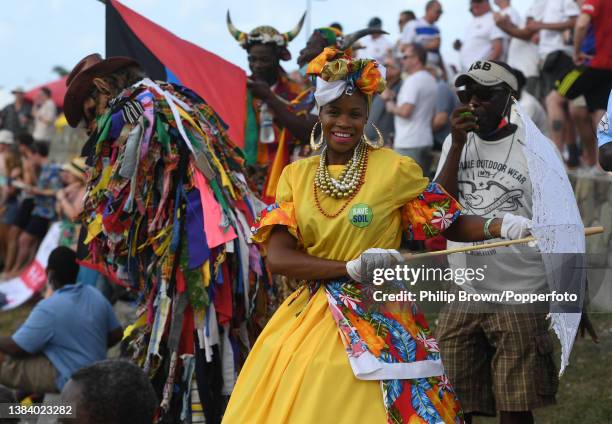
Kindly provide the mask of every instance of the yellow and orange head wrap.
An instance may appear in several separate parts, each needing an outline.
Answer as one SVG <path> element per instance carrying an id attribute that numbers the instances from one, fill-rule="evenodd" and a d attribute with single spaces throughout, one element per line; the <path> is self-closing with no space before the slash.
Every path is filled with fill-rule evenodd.
<path id="1" fill-rule="evenodd" d="M 382 93 L 386 85 L 384 77 L 385 72 L 384 67 L 378 64 L 374 59 L 354 59 L 335 48 L 325 48 L 323 52 L 309 63 L 306 73 L 316 78 L 315 98 L 319 108 L 341 97 L 344 93 L 352 94 L 356 88 L 367 97 L 369 103 L 374 94 Z"/>

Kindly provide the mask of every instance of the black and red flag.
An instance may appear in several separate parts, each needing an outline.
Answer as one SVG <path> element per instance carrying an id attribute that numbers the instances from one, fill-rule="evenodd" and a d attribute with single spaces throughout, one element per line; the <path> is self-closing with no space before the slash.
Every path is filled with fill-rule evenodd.
<path id="1" fill-rule="evenodd" d="M 229 127 L 228 133 L 233 142 L 242 148 L 244 144 L 244 129 L 246 117 L 246 73 L 239 67 L 208 51 L 182 39 L 115 0 L 106 0 L 106 56 L 128 56 L 137 60 L 151 79 L 177 83 L 192 89 L 209 103 Z"/>

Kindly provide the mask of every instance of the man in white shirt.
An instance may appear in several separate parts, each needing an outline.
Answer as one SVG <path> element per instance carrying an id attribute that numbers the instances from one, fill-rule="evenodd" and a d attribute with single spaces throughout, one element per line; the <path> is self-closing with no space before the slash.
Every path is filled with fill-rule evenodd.
<path id="1" fill-rule="evenodd" d="M 427 51 L 427 65 L 432 65 L 441 66 L 441 58 L 439 52 L 441 41 L 439 28 L 435 24 L 443 13 L 441 4 L 436 0 L 430 0 L 426 5 L 424 18 L 411 21 L 406 24 L 402 32 L 400 39 L 401 44 L 420 43 Z"/>
<path id="2" fill-rule="evenodd" d="M 402 64 L 405 72 L 409 74 L 408 78 L 403 82 L 397 97 L 397 101 L 389 100 L 387 104 L 387 111 L 395 115 L 394 122 L 395 131 L 394 150 L 403 155 L 413 158 L 421 167 L 425 175 L 429 175 L 431 160 L 430 154 L 433 143 L 432 121 L 435 112 L 437 89 L 437 84 L 435 79 L 425 68 L 427 53 L 424 47 L 418 44 L 408 44 L 403 51 Z"/>
<path id="3" fill-rule="evenodd" d="M 379 63 L 383 63 L 386 56 L 392 52 L 394 45 L 384 34 L 372 34 L 359 41 L 363 48 L 362 48 L 357 51 L 357 56 L 360 58 L 369 58 L 374 59 Z M 367 28 L 374 29 L 382 29 L 382 22 L 380 18 L 375 17 L 370 20 Z"/>
<path id="4" fill-rule="evenodd" d="M 470 5 L 470 11 L 474 17 L 467 27 L 463 41 L 455 41 L 454 48 L 459 49 L 460 59 L 460 63 L 463 70 L 467 70 L 471 64 L 479 60 L 502 60 L 504 56 L 504 40 L 508 40 L 508 36 L 495 25 L 493 13 L 488 0 L 471 0 Z"/>
<path id="5" fill-rule="evenodd" d="M 531 94 L 537 97 L 538 95 L 537 87 L 539 78 L 539 66 L 538 45 L 533 40 L 534 36 L 524 37 L 513 36 L 510 32 L 505 29 L 510 25 L 517 28 L 522 28 L 526 25 L 525 21 L 511 5 L 510 0 L 495 0 L 495 4 L 499 7 L 500 11 L 494 14 L 494 18 L 498 27 L 511 36 L 508 45 L 506 62 L 512 67 L 521 71 L 526 79 L 526 84 L 525 89 Z"/>
<path id="6" fill-rule="evenodd" d="M 50 142 L 55 132 L 55 127 L 54 125 L 57 113 L 56 107 L 51 97 L 51 92 L 47 87 L 43 87 L 37 95 L 36 104 L 33 110 L 34 123 L 34 127 L 32 135 L 35 141 L 41 141 Z"/>

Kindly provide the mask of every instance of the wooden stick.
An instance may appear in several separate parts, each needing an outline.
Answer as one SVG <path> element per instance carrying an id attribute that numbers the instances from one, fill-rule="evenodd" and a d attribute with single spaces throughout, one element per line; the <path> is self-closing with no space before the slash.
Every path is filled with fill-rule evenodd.
<path id="1" fill-rule="evenodd" d="M 405 259 L 419 259 L 428 257 L 473 251 L 513 245 L 518 244 L 525 244 L 533 241 L 537 241 L 537 237 L 531 236 L 525 238 L 513 240 L 506 240 L 493 243 L 460 247 L 451 249 L 415 254 L 404 253 L 403 255 Z M 596 227 L 589 227 L 585 228 L 585 236 L 589 236 L 603 233 L 604 229 L 601 225 Z"/>

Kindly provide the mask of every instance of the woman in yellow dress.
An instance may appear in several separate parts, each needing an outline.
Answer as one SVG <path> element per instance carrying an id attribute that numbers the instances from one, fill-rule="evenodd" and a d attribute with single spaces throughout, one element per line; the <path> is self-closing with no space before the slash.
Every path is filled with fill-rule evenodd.
<path id="1" fill-rule="evenodd" d="M 366 310 L 363 303 L 368 294 L 368 285 L 362 284 L 359 265 L 390 264 L 399 246 L 403 229 L 415 238 L 431 237 L 442 232 L 450 239 L 472 241 L 501 236 L 502 222 L 497 220 L 486 222 L 478 217 L 460 215 L 459 205 L 437 184 L 429 182 L 415 161 L 382 147 L 382 140 L 370 141 L 363 137 L 371 97 L 385 88 L 380 66 L 373 60 L 351 60 L 333 49 L 327 49 L 309 64 L 308 73 L 317 77 L 316 94 L 322 135 L 318 143 L 312 140 L 315 148 L 326 145 L 321 154 L 292 163 L 284 169 L 277 190 L 276 203 L 265 210 L 256 226 L 254 240 L 266 244 L 268 263 L 272 272 L 303 280 L 305 284 L 283 303 L 261 333 L 242 369 L 226 410 L 223 423 L 286 423 L 297 424 L 354 423 L 462 423 L 463 419 L 459 403 L 444 372 L 436 343 L 421 312 L 412 303 L 404 310 Z M 361 255 L 372 247 L 379 254 Z"/>

